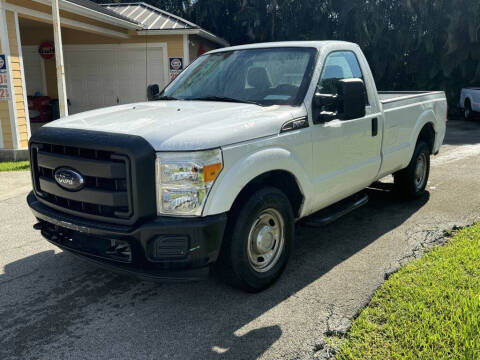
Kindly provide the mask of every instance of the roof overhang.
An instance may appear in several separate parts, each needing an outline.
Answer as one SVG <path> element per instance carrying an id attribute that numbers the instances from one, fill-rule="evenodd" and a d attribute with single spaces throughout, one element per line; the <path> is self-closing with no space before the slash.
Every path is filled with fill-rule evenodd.
<path id="1" fill-rule="evenodd" d="M 183 34 L 190 35 L 196 35 L 225 47 L 225 46 L 229 46 L 229 43 L 225 40 L 203 29 L 197 28 L 192 29 L 162 29 L 142 30 L 138 30 L 137 33 L 139 35 L 185 35 Z"/>
<path id="2" fill-rule="evenodd" d="M 59 6 L 61 10 L 67 11 L 93 19 L 112 25 L 116 25 L 125 29 L 132 30 L 136 30 L 137 35 L 197 35 L 205 39 L 213 42 L 223 47 L 230 45 L 227 41 L 199 27 L 183 29 L 155 29 L 147 30 L 140 24 L 118 18 L 75 3 L 64 0 L 59 0 Z M 127 34 L 93 25 L 88 25 L 88 30 L 112 36 L 124 38 L 128 38 Z M 25 8 L 29 15 L 34 17 L 46 19 L 51 21 L 51 14 L 44 13 L 36 10 L 32 10 Z M 79 21 L 61 18 L 61 23 L 79 28 L 85 27 L 85 25 Z M 31 0 L 44 5 L 51 6 L 51 0 Z M 19 6 L 6 3 L 6 5 L 13 8 L 21 13 Z"/>
<path id="3" fill-rule="evenodd" d="M 61 18 L 61 22 L 62 26 L 66 26 L 83 31 L 100 34 L 113 37 L 120 38 L 128 39 L 129 38 L 128 34 L 121 32 L 94 25 L 87 24 L 82 22 L 62 17 Z M 49 23 L 53 23 L 53 19 L 52 15 L 47 13 L 22 7 L 8 3 L 5 4 L 5 9 L 17 12 L 20 14 L 37 21 Z"/>
<path id="4" fill-rule="evenodd" d="M 80 5 L 63 0 L 59 0 L 59 6 L 61 10 L 69 11 L 70 12 L 100 21 L 126 28 L 132 30 L 137 30 L 142 28 L 141 26 L 132 22 L 125 20 L 120 19 L 85 7 Z M 45 5 L 51 6 L 51 0 L 32 0 Z"/>

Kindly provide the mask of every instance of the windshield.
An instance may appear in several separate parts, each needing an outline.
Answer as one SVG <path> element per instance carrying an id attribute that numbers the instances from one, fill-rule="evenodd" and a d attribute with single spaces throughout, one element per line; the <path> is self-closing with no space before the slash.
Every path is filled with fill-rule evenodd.
<path id="1" fill-rule="evenodd" d="M 228 51 L 204 55 L 191 64 L 180 76 L 165 88 L 159 99 L 202 100 L 231 101 L 253 103 L 261 105 L 299 105 L 305 96 L 314 65 L 316 49 L 312 48 L 289 47 L 287 48 L 268 48 Z"/>

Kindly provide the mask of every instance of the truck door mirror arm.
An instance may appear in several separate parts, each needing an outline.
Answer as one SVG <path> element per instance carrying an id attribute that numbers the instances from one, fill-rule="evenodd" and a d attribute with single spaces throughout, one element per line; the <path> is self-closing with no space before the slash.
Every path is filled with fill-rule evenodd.
<path id="1" fill-rule="evenodd" d="M 319 93 L 315 93 L 312 105 L 313 123 L 316 124 L 327 122 L 338 118 L 338 95 L 327 94 Z"/>

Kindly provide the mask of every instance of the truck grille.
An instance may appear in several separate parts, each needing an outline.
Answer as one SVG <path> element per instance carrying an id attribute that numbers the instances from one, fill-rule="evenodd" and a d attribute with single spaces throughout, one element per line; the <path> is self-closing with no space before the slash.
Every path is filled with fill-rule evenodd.
<path id="1" fill-rule="evenodd" d="M 31 165 L 33 181 L 36 194 L 50 205 L 64 211 L 86 217 L 94 217 L 100 220 L 108 221 L 108 219 L 129 219 L 133 213 L 132 198 L 131 194 L 132 184 L 130 173 L 130 161 L 129 156 L 110 151 L 45 143 L 31 143 Z M 56 170 L 62 166 L 76 171 L 82 175 L 84 180 L 84 187 L 77 191 L 70 191 L 58 185 L 54 175 Z"/>

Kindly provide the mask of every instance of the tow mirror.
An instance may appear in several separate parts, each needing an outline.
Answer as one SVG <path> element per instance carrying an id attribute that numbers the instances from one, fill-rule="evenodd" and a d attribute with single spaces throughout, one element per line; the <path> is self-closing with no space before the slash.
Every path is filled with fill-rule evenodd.
<path id="1" fill-rule="evenodd" d="M 152 100 L 160 94 L 160 92 L 159 85 L 157 84 L 147 85 L 147 98 L 150 102 Z"/>
<path id="2" fill-rule="evenodd" d="M 339 98 L 339 104 L 340 120 L 350 120 L 364 117 L 366 113 L 365 111 L 366 103 L 366 89 L 363 80 L 356 78 L 351 79 L 344 79 L 339 82 L 339 90 L 338 94 Z"/>
<path id="3" fill-rule="evenodd" d="M 316 124 L 330 121 L 335 119 L 344 120 L 348 120 L 365 117 L 366 95 L 366 87 L 361 79 L 354 78 L 352 79 L 345 79 L 337 80 L 335 86 L 337 90 L 337 94 L 331 94 L 317 93 L 314 95 L 312 107 L 313 122 Z"/>

